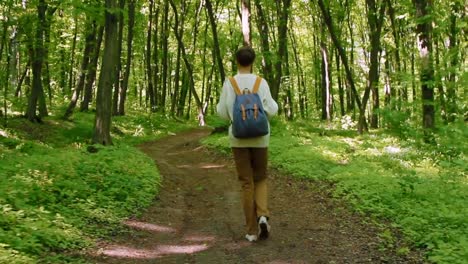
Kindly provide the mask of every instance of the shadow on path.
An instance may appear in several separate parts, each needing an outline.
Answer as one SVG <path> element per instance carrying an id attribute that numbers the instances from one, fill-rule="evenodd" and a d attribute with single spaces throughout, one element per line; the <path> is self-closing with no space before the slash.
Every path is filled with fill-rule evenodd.
<path id="1" fill-rule="evenodd" d="M 199 144 L 200 139 L 209 135 L 210 131 L 205 129 L 196 129 L 142 145 L 139 148 L 155 160 L 163 179 L 161 191 L 155 203 L 138 219 L 130 219 L 124 223 L 131 231 L 99 245 L 99 249 L 91 253 L 90 260 L 95 263 L 279 263 L 421 263 L 416 260 L 400 258 L 391 252 L 383 252 L 379 250 L 378 230 L 363 222 L 363 218 L 352 214 L 335 202 L 325 193 L 323 184 L 306 181 L 299 181 L 272 171 L 270 185 L 270 201 L 272 233 L 269 240 L 251 243 L 244 240 L 244 220 L 240 201 L 239 188 L 233 162 L 228 158 L 208 150 Z"/>

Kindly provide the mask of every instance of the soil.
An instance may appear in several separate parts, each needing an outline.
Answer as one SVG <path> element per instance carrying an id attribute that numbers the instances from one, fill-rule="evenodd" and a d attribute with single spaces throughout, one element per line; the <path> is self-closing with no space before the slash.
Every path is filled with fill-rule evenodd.
<path id="1" fill-rule="evenodd" d="M 240 201 L 240 190 L 232 158 L 210 150 L 200 145 L 199 140 L 209 135 L 211 131 L 204 129 L 196 129 L 142 145 L 140 149 L 155 160 L 163 179 L 160 193 L 152 205 L 140 217 L 123 222 L 129 230 L 105 242 L 100 242 L 97 248 L 89 254 L 89 261 L 96 263 L 269 263 L 273 264 L 290 263 L 423 263 L 421 254 L 413 251 L 403 256 L 396 254 L 395 250 L 398 246 L 386 244 L 379 236 L 380 231 L 368 218 L 352 213 L 344 203 L 331 197 L 332 186 L 328 183 L 299 180 L 270 169 L 270 198 L 269 202 L 271 213 L 270 223 L 272 227 L 270 237 L 266 240 L 252 243 L 245 240 L 244 219 Z"/>

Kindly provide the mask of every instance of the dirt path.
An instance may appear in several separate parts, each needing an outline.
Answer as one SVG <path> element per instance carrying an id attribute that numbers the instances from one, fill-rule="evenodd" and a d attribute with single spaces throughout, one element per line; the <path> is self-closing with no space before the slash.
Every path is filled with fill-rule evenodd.
<path id="1" fill-rule="evenodd" d="M 151 207 L 138 219 L 129 220 L 125 223 L 131 231 L 101 245 L 91 260 L 96 263 L 276 263 L 419 263 L 416 259 L 398 257 L 392 252 L 383 253 L 379 250 L 380 244 L 375 228 L 363 223 L 363 219 L 348 212 L 343 207 L 332 201 L 323 189 L 311 182 L 299 181 L 272 172 L 270 188 L 270 201 L 272 233 L 269 240 L 251 243 L 244 240 L 243 216 L 240 203 L 239 186 L 235 176 L 235 167 L 230 159 L 210 151 L 199 145 L 199 139 L 209 134 L 208 130 L 194 130 L 142 145 L 141 149 L 155 160 L 163 177 L 163 184 L 159 197 Z"/>

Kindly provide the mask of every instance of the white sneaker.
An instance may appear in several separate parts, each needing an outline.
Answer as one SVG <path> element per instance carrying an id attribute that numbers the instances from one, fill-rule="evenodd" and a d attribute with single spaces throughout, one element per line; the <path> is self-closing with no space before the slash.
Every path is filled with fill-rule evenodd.
<path id="1" fill-rule="evenodd" d="M 257 236 L 256 235 L 252 235 L 246 234 L 245 238 L 250 242 L 253 242 L 257 240 Z"/>
<path id="2" fill-rule="evenodd" d="M 258 236 L 260 240 L 263 240 L 268 238 L 271 227 L 270 226 L 268 223 L 268 221 L 267 217 L 263 216 L 261 216 L 258 221 L 259 230 L 259 234 Z"/>

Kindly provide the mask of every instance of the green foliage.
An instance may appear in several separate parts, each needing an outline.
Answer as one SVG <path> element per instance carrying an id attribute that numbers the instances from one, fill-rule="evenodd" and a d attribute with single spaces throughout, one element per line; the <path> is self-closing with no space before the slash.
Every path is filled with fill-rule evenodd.
<path id="1" fill-rule="evenodd" d="M 162 117 L 123 117 L 116 120 L 115 146 L 108 147 L 94 146 L 97 152 L 91 153 L 87 151 L 92 129 L 93 114 L 79 114 L 75 122 L 65 122 L 52 119 L 41 125 L 27 123 L 23 120 L 12 120 L 11 124 L 15 129 L 6 130 L 6 137 L 0 136 L 0 212 L 0 262 L 4 263 L 15 259 L 15 263 L 31 263 L 41 261 L 47 263 L 62 263 L 70 261 L 62 254 L 52 254 L 85 247 L 92 244 L 94 238 L 108 235 L 118 231 L 121 220 L 139 212 L 150 204 L 159 189 L 160 178 L 153 160 L 125 141 L 131 141 L 135 143 L 165 135 L 171 131 L 175 132 L 188 126 Z M 140 125 L 142 134 L 128 133 L 132 131 L 140 131 Z"/>
<path id="2" fill-rule="evenodd" d="M 335 183 L 334 195 L 338 198 L 345 199 L 359 212 L 371 215 L 380 219 L 390 220 L 393 226 L 401 230 L 407 240 L 416 246 L 428 250 L 427 259 L 439 263 L 463 263 L 468 257 L 468 209 L 465 202 L 468 200 L 466 147 L 467 129 L 463 123 L 453 124 L 440 130 L 436 137 L 437 145 L 433 146 L 417 141 L 403 140 L 388 134 L 372 134 L 360 136 L 350 131 L 337 131 L 312 123 L 285 123 L 277 121 L 272 123 L 273 129 L 270 148 L 270 160 L 272 165 L 297 177 L 330 181 Z M 226 135 L 216 135 L 205 140 L 204 144 L 229 152 L 228 141 Z M 383 248 L 393 247 L 395 238 L 389 229 L 380 234 Z M 396 251 L 400 254 L 406 254 L 409 249 L 403 246 Z"/>

